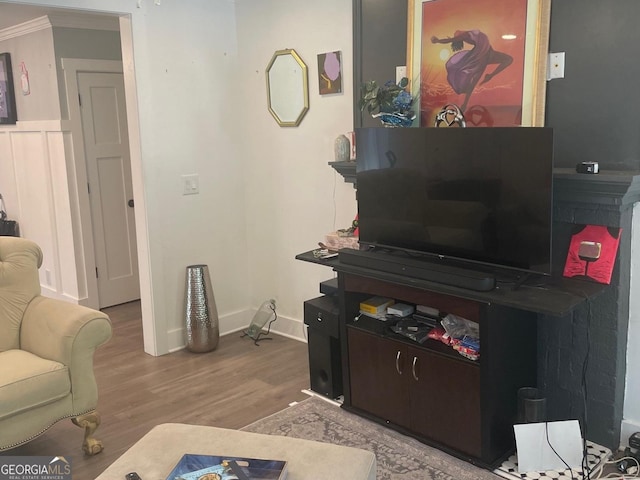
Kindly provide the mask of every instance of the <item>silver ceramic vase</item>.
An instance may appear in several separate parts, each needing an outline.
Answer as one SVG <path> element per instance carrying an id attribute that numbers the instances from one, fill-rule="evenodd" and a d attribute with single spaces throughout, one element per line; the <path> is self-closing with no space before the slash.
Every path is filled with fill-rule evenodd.
<path id="1" fill-rule="evenodd" d="M 217 347 L 219 340 L 219 320 L 208 269 L 208 265 L 191 265 L 187 267 L 186 284 L 186 347 L 189 351 L 200 353 L 212 351 Z"/>

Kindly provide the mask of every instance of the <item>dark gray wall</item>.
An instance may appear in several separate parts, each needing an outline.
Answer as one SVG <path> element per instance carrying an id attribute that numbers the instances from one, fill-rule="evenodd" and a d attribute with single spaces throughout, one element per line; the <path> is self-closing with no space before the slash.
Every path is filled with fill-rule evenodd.
<path id="1" fill-rule="evenodd" d="M 636 0 L 553 0 L 551 12 L 550 52 L 566 52 L 565 78 L 548 81 L 546 108 L 546 125 L 553 127 L 555 132 L 555 155 L 556 165 L 562 167 L 572 167 L 580 161 L 599 161 L 601 168 L 640 170 L 640 117 L 638 109 L 640 102 L 640 90 L 637 83 L 640 78 L 640 63 L 637 58 L 640 47 L 640 29 L 637 22 L 640 17 L 640 2 Z"/>
<path id="2" fill-rule="evenodd" d="M 554 269 L 557 274 L 563 270 L 570 239 L 577 225 L 591 224 L 623 228 L 616 261 L 610 285 L 601 294 L 589 299 L 565 317 L 540 316 L 538 323 L 538 385 L 547 399 L 548 421 L 579 419 L 587 439 L 615 451 L 619 445 L 623 415 L 629 312 L 632 204 L 623 201 L 623 195 L 610 202 L 613 197 L 602 199 L 599 193 L 603 191 L 601 185 L 583 185 L 591 201 L 573 200 L 565 193 L 562 200 L 556 198 L 554 212 Z M 575 174 L 587 182 L 595 176 Z"/>
<path id="3" fill-rule="evenodd" d="M 406 0 L 354 0 L 354 127 L 380 127 L 380 120 L 372 119 L 368 113 L 359 111 L 359 97 L 361 84 L 365 81 L 375 80 L 380 86 L 390 80 L 395 81 L 395 67 L 406 65 L 407 5 Z"/>
<path id="4" fill-rule="evenodd" d="M 599 161 L 601 168 L 640 170 L 640 89 L 638 85 L 640 70 L 636 50 L 640 48 L 640 0 L 552 0 L 551 13 L 550 52 L 566 52 L 565 78 L 547 82 L 546 125 L 554 128 L 556 145 L 555 161 L 557 167 L 573 167 L 580 161 Z M 376 79 L 380 84 L 395 77 L 395 66 L 406 64 L 406 39 L 407 3 L 403 0 L 354 0 L 354 109 L 355 126 L 379 126 L 379 122 L 359 113 L 357 102 L 362 80 Z"/>

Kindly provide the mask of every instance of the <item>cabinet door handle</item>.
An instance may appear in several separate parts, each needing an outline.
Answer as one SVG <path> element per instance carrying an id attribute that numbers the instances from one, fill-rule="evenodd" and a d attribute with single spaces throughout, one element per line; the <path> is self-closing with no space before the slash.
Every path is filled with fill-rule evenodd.
<path id="1" fill-rule="evenodd" d="M 402 372 L 400 368 L 400 363 L 401 351 L 397 351 L 396 360 L 395 366 L 396 366 L 397 373 L 402 376 Z"/>
<path id="2" fill-rule="evenodd" d="M 419 379 L 416 373 L 416 371 L 417 357 L 415 356 L 413 357 L 412 366 L 412 375 L 414 379 L 414 380 L 418 381 Z"/>

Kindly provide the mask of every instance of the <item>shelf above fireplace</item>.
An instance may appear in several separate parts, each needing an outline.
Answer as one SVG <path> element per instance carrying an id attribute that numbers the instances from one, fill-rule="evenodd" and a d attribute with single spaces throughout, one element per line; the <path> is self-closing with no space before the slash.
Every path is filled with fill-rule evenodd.
<path id="1" fill-rule="evenodd" d="M 344 182 L 353 184 L 354 188 L 356 188 L 356 160 L 352 161 L 344 161 L 328 162 L 328 164 L 344 177 Z"/>

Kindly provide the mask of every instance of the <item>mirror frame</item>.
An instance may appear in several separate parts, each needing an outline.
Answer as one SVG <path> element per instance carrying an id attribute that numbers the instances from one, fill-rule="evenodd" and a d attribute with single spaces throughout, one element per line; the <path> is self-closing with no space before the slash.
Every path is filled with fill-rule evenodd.
<path id="1" fill-rule="evenodd" d="M 276 121 L 281 127 L 294 127 L 299 125 L 309 109 L 308 71 L 306 64 L 304 62 L 294 49 L 283 49 L 275 52 L 266 68 L 267 103 L 269 111 Z M 303 102 L 304 104 L 297 118 L 292 121 L 286 121 L 281 119 L 272 107 L 270 75 L 270 71 L 277 58 L 286 55 L 290 55 L 298 64 L 301 68 L 302 72 L 302 86 Z"/>

